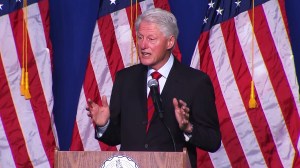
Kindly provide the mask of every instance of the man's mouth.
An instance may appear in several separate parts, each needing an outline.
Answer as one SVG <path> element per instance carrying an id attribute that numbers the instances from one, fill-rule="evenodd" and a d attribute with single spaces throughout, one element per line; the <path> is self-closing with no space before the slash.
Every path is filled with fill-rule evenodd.
<path id="1" fill-rule="evenodd" d="M 143 56 L 147 57 L 151 55 L 151 53 L 147 52 L 141 52 L 142 56 Z"/>

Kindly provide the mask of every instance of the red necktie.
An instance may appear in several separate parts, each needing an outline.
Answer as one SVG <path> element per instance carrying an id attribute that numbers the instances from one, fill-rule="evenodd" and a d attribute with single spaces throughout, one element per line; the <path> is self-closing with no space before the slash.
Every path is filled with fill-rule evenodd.
<path id="1" fill-rule="evenodd" d="M 148 132 L 148 130 L 152 117 L 154 113 L 155 109 L 151 95 L 151 90 L 150 93 L 149 93 L 147 102 L 148 108 L 148 120 L 147 125 L 146 132 Z M 151 74 L 152 78 L 157 80 L 157 82 L 162 75 L 158 72 L 156 71 L 152 73 Z M 158 87 L 159 89 L 159 86 Z"/>

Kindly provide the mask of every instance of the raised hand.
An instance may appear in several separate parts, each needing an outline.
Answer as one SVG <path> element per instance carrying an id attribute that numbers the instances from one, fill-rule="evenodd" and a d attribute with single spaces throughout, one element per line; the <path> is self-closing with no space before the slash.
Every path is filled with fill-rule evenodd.
<path id="1" fill-rule="evenodd" d="M 175 111 L 175 115 L 179 125 L 179 128 L 183 131 L 187 133 L 191 133 L 193 128 L 192 124 L 189 121 L 189 117 L 190 117 L 189 113 L 190 109 L 187 106 L 186 102 L 185 102 L 182 100 L 178 100 L 175 98 L 173 98 L 173 103 Z"/>
<path id="2" fill-rule="evenodd" d="M 105 125 L 108 121 L 110 116 L 110 112 L 109 107 L 108 105 L 106 96 L 102 96 L 102 106 L 100 106 L 94 102 L 89 98 L 88 101 L 88 107 L 85 109 L 88 111 L 87 115 L 91 118 L 96 125 L 101 127 Z"/>

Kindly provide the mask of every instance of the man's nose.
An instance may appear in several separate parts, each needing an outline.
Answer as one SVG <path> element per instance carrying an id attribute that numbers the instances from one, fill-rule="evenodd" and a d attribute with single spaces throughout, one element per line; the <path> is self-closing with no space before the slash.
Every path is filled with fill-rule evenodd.
<path id="1" fill-rule="evenodd" d="M 144 40 L 140 40 L 139 44 L 141 49 L 146 49 L 148 46 L 147 40 L 143 39 Z"/>

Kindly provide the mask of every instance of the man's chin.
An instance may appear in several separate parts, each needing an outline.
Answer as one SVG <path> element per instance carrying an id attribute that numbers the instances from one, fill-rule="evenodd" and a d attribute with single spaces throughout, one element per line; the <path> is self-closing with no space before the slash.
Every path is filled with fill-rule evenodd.
<path id="1" fill-rule="evenodd" d="M 150 66 L 152 62 L 150 60 L 144 59 L 140 59 L 141 64 L 148 66 Z"/>

